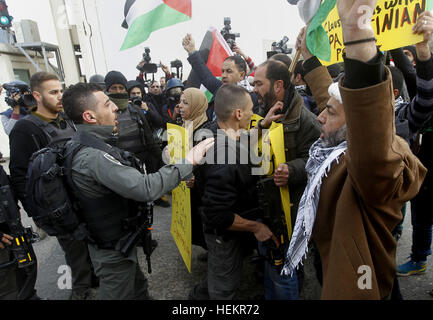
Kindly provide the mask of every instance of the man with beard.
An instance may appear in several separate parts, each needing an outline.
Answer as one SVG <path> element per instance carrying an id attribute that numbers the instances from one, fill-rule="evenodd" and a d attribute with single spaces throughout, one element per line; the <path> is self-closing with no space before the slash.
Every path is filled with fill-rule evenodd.
<path id="1" fill-rule="evenodd" d="M 305 108 L 302 97 L 296 91 L 290 80 L 290 73 L 288 67 L 280 61 L 270 60 L 258 67 L 255 73 L 254 92 L 262 104 L 260 115 L 266 115 L 271 108 L 278 102 L 283 106 L 281 111 L 284 116 L 278 122 L 283 124 L 284 132 L 284 143 L 286 163 L 282 164 L 275 170 L 273 179 L 262 179 L 267 182 L 263 189 L 267 190 L 264 196 L 269 202 L 274 193 L 280 194 L 279 187 L 289 187 L 291 201 L 293 205 L 291 209 L 291 224 L 294 225 L 299 202 L 306 185 L 307 179 L 305 168 L 309 149 L 320 135 L 320 128 L 316 116 Z M 298 293 L 296 292 L 298 287 L 296 276 L 280 276 L 280 268 L 265 261 L 265 285 L 266 289 L 265 298 L 270 300 L 277 299 L 297 299 Z M 279 207 L 278 212 L 272 212 L 272 216 L 283 224 L 285 220 L 284 213 Z M 282 228 L 285 232 L 277 237 L 283 236 L 287 241 L 282 250 L 286 249 L 289 237 L 286 228 Z M 262 254 L 268 255 L 264 246 L 261 250 Z"/>
<path id="2" fill-rule="evenodd" d="M 26 175 L 30 159 L 33 153 L 44 148 L 50 144 L 60 143 L 70 139 L 75 132 L 75 127 L 71 121 L 67 120 L 62 112 L 62 100 L 63 88 L 56 75 L 40 72 L 32 76 L 30 84 L 33 95 L 37 102 L 37 108 L 28 116 L 18 121 L 10 134 L 10 171 L 12 184 L 29 217 L 31 217 L 32 213 L 27 203 L 26 188 Z M 92 289 L 92 268 L 86 244 L 82 241 L 74 240 L 70 235 L 56 237 L 65 253 L 65 258 L 72 271 L 72 290 L 71 299 L 85 299 L 93 297 L 94 293 Z M 35 263 L 35 269 L 28 277 L 23 286 L 28 289 L 21 292 L 19 299 L 28 299 L 36 295 L 34 288 L 36 277 L 37 268 Z"/>
<path id="3" fill-rule="evenodd" d="M 391 232 L 402 218 L 401 206 L 416 195 L 426 174 L 426 169 L 412 153 L 407 143 L 395 134 L 394 111 L 394 99 L 390 72 L 383 64 L 382 56 L 375 45 L 374 30 L 358 23 L 362 16 L 365 21 L 370 21 L 376 4 L 376 0 L 363 1 L 357 0 L 338 0 L 338 9 L 341 20 L 346 51 L 345 62 L 345 76 L 337 83 L 331 85 L 328 90 L 330 98 L 319 118 L 322 128 L 321 138 L 312 145 L 306 169 L 308 174 L 308 183 L 300 203 L 293 235 L 286 257 L 283 273 L 291 274 L 300 263 L 307 250 L 311 235 L 318 248 L 322 262 L 323 282 L 321 299 L 390 299 L 396 274 L 396 242 Z M 421 17 L 415 28 L 424 25 Z M 364 10 L 358 10 L 362 4 Z"/>

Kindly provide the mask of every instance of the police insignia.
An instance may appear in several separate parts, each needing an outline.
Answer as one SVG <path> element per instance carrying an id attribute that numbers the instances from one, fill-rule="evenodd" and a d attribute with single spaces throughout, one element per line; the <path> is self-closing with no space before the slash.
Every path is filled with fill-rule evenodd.
<path id="1" fill-rule="evenodd" d="M 110 155 L 106 153 L 105 152 L 104 156 L 106 159 L 116 164 L 117 165 L 123 165 L 120 162 Z"/>

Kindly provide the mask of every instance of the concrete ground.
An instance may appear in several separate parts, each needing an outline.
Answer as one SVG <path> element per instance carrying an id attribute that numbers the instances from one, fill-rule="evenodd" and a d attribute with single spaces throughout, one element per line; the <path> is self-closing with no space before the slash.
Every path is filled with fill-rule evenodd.
<path id="1" fill-rule="evenodd" d="M 206 263 L 199 260 L 198 255 L 205 252 L 202 248 L 193 246 L 192 255 L 192 272 L 189 273 L 178 251 L 170 232 L 171 220 L 171 208 L 155 207 L 154 218 L 153 238 L 158 241 L 158 246 L 152 256 L 152 274 L 147 275 L 147 267 L 146 260 L 143 254 L 139 251 L 139 258 L 140 264 L 149 281 L 149 289 L 152 296 L 158 300 L 186 300 L 189 292 L 206 274 Z M 36 286 L 39 296 L 51 300 L 67 300 L 71 290 L 59 288 L 58 283 L 62 276 L 62 268 L 65 264 L 64 255 L 56 239 L 48 237 L 34 244 L 34 248 L 38 259 L 38 277 Z M 433 300 L 428 293 L 433 287 L 433 265 L 429 257 L 427 271 L 424 275 L 399 278 L 402 295 L 406 300 Z M 238 295 L 240 299 L 258 299 L 263 293 L 263 288 L 256 271 L 256 266 L 245 259 L 242 284 Z M 410 254 L 412 229 L 410 221 L 410 205 L 405 219 L 403 234 L 398 244 L 397 263 L 404 263 Z M 320 289 L 315 280 L 315 271 L 309 258 L 305 266 L 305 286 L 300 298 L 311 300 L 320 298 Z M 34 225 L 32 220 L 23 213 L 23 226 Z"/>

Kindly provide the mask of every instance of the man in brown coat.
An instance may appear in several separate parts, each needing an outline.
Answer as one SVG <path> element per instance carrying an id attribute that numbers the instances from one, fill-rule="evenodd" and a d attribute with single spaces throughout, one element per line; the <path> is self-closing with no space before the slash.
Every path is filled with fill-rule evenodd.
<path id="1" fill-rule="evenodd" d="M 394 101 L 390 71 L 383 65 L 381 55 L 376 47 L 373 30 L 366 25 L 359 25 L 358 21 L 368 15 L 367 19 L 360 21 L 370 21 L 377 0 L 339 0 L 338 5 L 346 48 L 345 67 L 345 76 L 340 82 L 329 87 L 330 98 L 319 119 L 322 125 L 322 137 L 310 148 L 310 157 L 307 163 L 308 183 L 300 203 L 294 232 L 287 255 L 284 273 L 291 273 L 298 265 L 305 254 L 311 235 L 321 255 L 323 276 L 322 299 L 385 299 L 390 296 L 396 274 L 396 243 L 391 232 L 402 218 L 401 206 L 416 195 L 426 174 L 426 169 L 412 153 L 407 143 L 395 135 L 394 112 Z M 361 5 L 368 5 L 370 12 L 358 10 Z"/>

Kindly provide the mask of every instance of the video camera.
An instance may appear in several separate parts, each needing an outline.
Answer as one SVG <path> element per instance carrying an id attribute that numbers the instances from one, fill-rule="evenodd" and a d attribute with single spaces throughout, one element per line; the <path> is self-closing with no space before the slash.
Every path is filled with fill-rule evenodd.
<path id="1" fill-rule="evenodd" d="M 229 17 L 225 17 L 224 20 L 224 27 L 221 31 L 221 33 L 224 38 L 232 50 L 233 50 L 234 44 L 235 44 L 236 38 L 240 37 L 240 33 L 231 33 L 231 18 Z"/>
<path id="2" fill-rule="evenodd" d="M 155 64 L 151 63 L 152 60 L 150 54 L 150 48 L 148 47 L 144 47 L 145 51 L 143 55 L 143 61 L 145 62 L 143 66 L 137 66 L 137 69 L 141 72 L 145 74 L 153 74 L 157 73 L 158 66 Z"/>
<path id="3" fill-rule="evenodd" d="M 183 78 L 183 62 L 178 59 L 175 60 L 170 63 L 172 69 L 176 69 L 176 74 L 177 78 L 182 80 Z M 182 71 L 179 71 L 180 70 Z"/>
<path id="4" fill-rule="evenodd" d="M 288 44 L 289 38 L 286 36 L 284 36 L 282 40 L 278 42 L 273 42 L 272 45 L 272 51 L 267 52 L 268 59 L 272 57 L 273 55 L 281 53 L 286 54 L 291 54 L 293 50 L 293 49 L 287 47 L 287 42 Z"/>
<path id="5" fill-rule="evenodd" d="M 21 81 L 14 81 L 9 83 L 3 84 L 3 87 L 6 91 L 7 95 L 5 99 L 6 104 L 12 108 L 16 106 L 20 106 L 29 108 L 38 105 L 35 99 L 31 93 L 30 87 L 25 83 Z M 15 93 L 20 93 L 21 95 L 17 102 L 12 97 Z"/>

